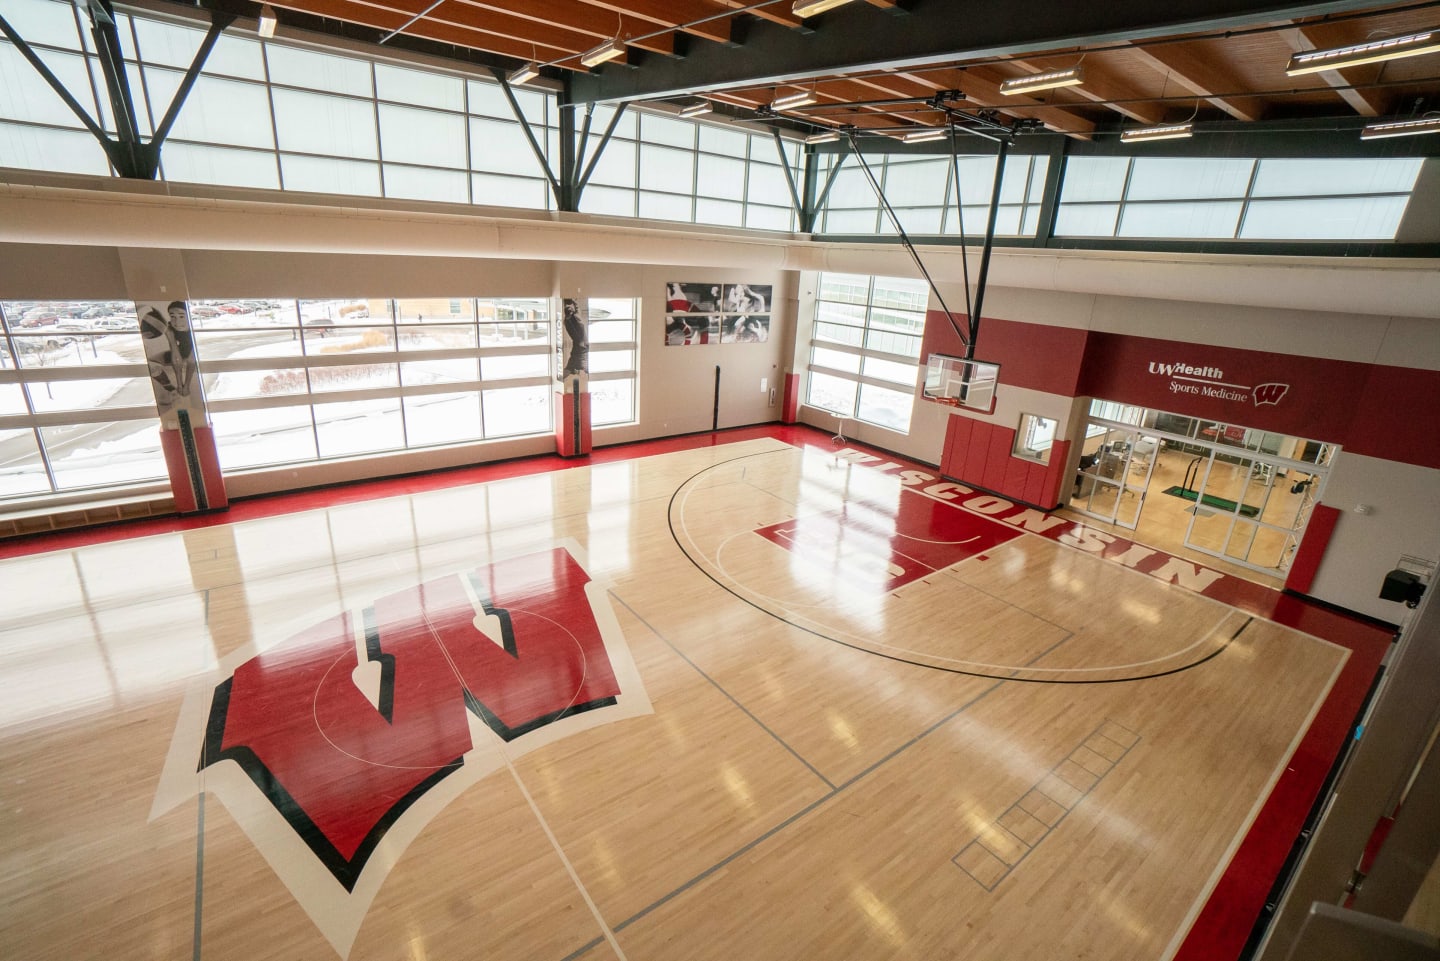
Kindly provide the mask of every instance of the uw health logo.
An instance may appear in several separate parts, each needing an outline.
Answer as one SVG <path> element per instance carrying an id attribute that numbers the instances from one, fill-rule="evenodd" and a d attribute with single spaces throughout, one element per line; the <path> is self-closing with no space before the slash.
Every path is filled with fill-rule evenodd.
<path id="1" fill-rule="evenodd" d="M 365 608 L 340 612 L 261 652 L 243 651 L 220 671 L 223 679 L 195 691 L 186 700 L 151 812 L 151 820 L 204 790 L 220 799 L 341 956 L 348 955 L 357 931 L 389 868 L 429 821 L 469 786 L 537 747 L 602 724 L 652 711 L 603 587 L 590 579 L 569 549 L 559 547 L 445 576 L 377 599 Z"/>

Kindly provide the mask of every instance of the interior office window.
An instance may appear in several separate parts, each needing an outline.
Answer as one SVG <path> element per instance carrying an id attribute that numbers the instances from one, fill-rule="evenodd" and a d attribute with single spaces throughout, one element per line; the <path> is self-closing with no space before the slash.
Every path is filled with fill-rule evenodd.
<path id="1" fill-rule="evenodd" d="M 588 319 L 591 409 L 591 421 L 593 428 L 634 423 L 638 417 L 636 404 L 638 340 L 638 301 L 633 299 L 591 298 L 588 302 Z"/>
<path id="2" fill-rule="evenodd" d="M 168 475 L 160 444 L 159 424 L 133 303 L 84 301 L 0 301 L 0 502 L 83 490 L 120 488 L 163 482 Z"/>
<path id="3" fill-rule="evenodd" d="M 826 273 L 820 275 L 810 342 L 806 402 L 812 406 L 900 432 L 908 432 L 916 388 L 928 290 L 923 280 Z"/>

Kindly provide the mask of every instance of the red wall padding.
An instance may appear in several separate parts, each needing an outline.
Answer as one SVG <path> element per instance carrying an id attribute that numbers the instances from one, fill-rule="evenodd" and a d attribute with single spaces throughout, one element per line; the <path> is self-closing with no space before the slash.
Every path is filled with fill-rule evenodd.
<path id="1" fill-rule="evenodd" d="M 1300 593 L 1308 593 L 1341 513 L 1339 509 L 1323 504 L 1316 504 L 1286 581 L 1286 589 Z"/>

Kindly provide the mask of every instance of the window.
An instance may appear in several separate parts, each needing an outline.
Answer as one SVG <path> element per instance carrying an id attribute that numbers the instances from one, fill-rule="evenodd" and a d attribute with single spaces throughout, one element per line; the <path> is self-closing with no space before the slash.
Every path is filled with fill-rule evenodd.
<path id="1" fill-rule="evenodd" d="M 1035 460 L 1043 464 L 1048 464 L 1058 421 L 1033 414 L 1022 413 L 1012 453 L 1016 457 Z"/>
<path id="2" fill-rule="evenodd" d="M 193 326 L 222 468 L 228 471 L 278 464 L 549 432 L 550 428 L 549 305 L 543 298 L 485 299 L 440 297 L 402 300 L 216 301 L 192 303 Z"/>
<path id="3" fill-rule="evenodd" d="M 588 355 L 592 427 L 603 427 L 634 423 L 637 419 L 638 300 L 627 299 L 592 298 L 587 303 L 589 351 Z"/>
<path id="4" fill-rule="evenodd" d="M 922 280 L 825 273 L 819 279 L 808 366 L 807 404 L 903 433 L 908 431 L 916 387 L 928 289 Z"/>
<path id="5" fill-rule="evenodd" d="M 164 484 L 168 474 L 160 444 L 159 422 L 133 303 L 0 301 L 0 505 L 12 499 L 27 499 L 83 490 Z"/>

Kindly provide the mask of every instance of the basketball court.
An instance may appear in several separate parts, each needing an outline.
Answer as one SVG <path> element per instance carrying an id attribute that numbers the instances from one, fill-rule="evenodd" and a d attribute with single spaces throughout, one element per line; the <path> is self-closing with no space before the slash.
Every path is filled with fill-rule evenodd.
<path id="1" fill-rule="evenodd" d="M 758 428 L 598 454 L 586 464 L 544 459 L 415 484 L 306 495 L 278 511 L 249 510 L 134 538 L 124 528 L 72 547 L 0 560 L 6 603 L 0 626 L 0 673 L 6 680 L 0 754 L 8 837 L 0 890 L 6 955 L 17 958 L 374 959 L 793 959 L 797 958 L 1148 959 L 1236 957 L 1359 708 L 1390 637 L 1382 631 L 1059 516 L 1048 516 L 809 429 Z"/>

